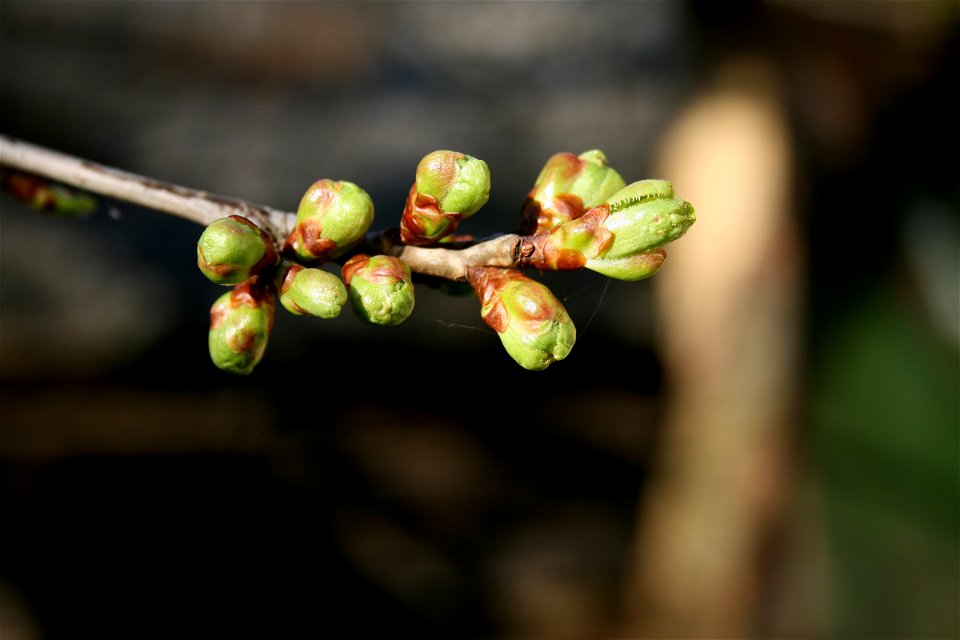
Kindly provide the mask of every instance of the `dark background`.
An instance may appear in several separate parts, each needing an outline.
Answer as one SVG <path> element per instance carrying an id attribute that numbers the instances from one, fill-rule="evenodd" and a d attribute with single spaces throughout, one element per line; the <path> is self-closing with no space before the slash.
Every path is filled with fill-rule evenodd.
<path id="1" fill-rule="evenodd" d="M 628 183 L 656 172 L 664 133 L 730 61 L 745 55 L 775 70 L 791 141 L 793 240 L 802 252 L 794 342 L 801 352 L 789 405 L 790 488 L 777 495 L 776 524 L 747 556 L 742 575 L 759 574 L 757 594 L 734 626 L 634 625 L 635 613 L 657 609 L 656 600 L 629 589 L 643 565 L 649 479 L 662 472 L 670 403 L 683 379 L 665 371 L 662 322 L 651 282 L 620 283 L 581 273 L 544 276 L 578 325 L 578 344 L 568 359 L 539 374 L 517 368 L 479 317 L 476 299 L 418 287 L 415 314 L 398 328 L 365 327 L 348 311 L 332 322 L 294 318 L 280 310 L 264 361 L 248 379 L 225 375 L 211 365 L 205 348 L 209 305 L 222 292 L 195 269 L 196 225 L 106 198 L 93 215 L 75 219 L 36 212 L 4 194 L 0 222 L 0 513 L 0 627 L 3 637 L 271 636 L 402 634 L 447 637 L 950 637 L 958 635 L 958 336 L 957 7 L 955 3 L 622 2 L 610 3 L 4 2 L 0 4 L 0 132 L 162 180 L 294 210 L 304 189 L 320 176 L 355 181 L 374 197 L 378 228 L 396 224 L 418 160 L 433 149 L 456 149 L 486 160 L 492 172 L 491 202 L 463 229 L 479 235 L 513 229 L 526 192 L 551 153 L 601 148 Z M 711 214 L 694 200 L 700 217 L 690 241 Z M 685 531 L 709 544 L 715 530 Z M 730 185 L 749 199 L 756 183 Z"/>

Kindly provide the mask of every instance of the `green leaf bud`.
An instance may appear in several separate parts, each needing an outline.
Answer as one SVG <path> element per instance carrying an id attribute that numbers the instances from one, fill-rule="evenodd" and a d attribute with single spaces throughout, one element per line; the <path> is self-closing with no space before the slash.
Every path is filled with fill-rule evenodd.
<path id="1" fill-rule="evenodd" d="M 608 202 L 610 213 L 603 226 L 613 234 L 613 241 L 601 257 L 613 259 L 645 252 L 664 245 L 681 237 L 696 220 L 694 209 L 688 202 L 667 196 L 649 196 L 650 187 L 660 186 L 636 183 L 614 195 Z M 661 183 L 666 181 L 642 181 Z"/>
<path id="2" fill-rule="evenodd" d="M 497 332 L 506 351 L 521 366 L 529 370 L 543 370 L 555 361 L 565 358 L 570 352 L 576 340 L 576 329 L 565 308 L 546 286 L 511 269 L 488 267 L 473 267 L 468 270 L 468 279 L 481 300 L 481 315 L 485 322 Z"/>
<path id="3" fill-rule="evenodd" d="M 681 237 L 696 220 L 694 209 L 688 202 L 674 198 L 671 183 L 663 180 L 644 180 L 633 184 L 619 191 L 602 204 L 591 209 L 579 218 L 558 227 L 547 233 L 538 234 L 529 239 L 529 256 L 524 265 L 540 269 L 567 270 L 585 267 L 617 279 L 634 280 L 648 277 L 657 271 L 664 260 L 652 254 L 656 249 Z"/>
<path id="4" fill-rule="evenodd" d="M 222 285 L 236 285 L 265 270 L 276 266 L 279 262 L 279 257 L 273 242 L 265 232 L 248 219 L 237 215 L 233 215 L 215 221 L 206 227 L 198 242 L 197 249 L 197 260 L 199 269 L 212 282 Z"/>
<path id="5" fill-rule="evenodd" d="M 651 251 L 616 259 L 588 259 L 584 266 L 588 269 L 614 279 L 626 281 L 635 281 L 647 278 L 655 274 L 662 266 L 666 258 L 666 253 L 661 247 Z"/>
<path id="6" fill-rule="evenodd" d="M 623 179 L 613 168 L 608 166 L 606 157 L 601 150 L 591 150 L 576 156 L 571 153 L 557 153 L 549 159 L 539 175 L 524 204 L 520 232 L 525 234 L 545 232 L 579 217 L 588 210 L 600 204 L 625 186 Z"/>
<path id="7" fill-rule="evenodd" d="M 417 168 L 415 182 L 409 193 L 401 221 L 401 238 L 406 244 L 425 245 L 432 244 L 453 233 L 461 221 L 476 213 L 488 200 L 490 187 L 490 174 L 486 163 L 482 160 L 454 151 L 441 150 L 432 152 L 422 159 Z"/>
<path id="8" fill-rule="evenodd" d="M 244 375 L 249 374 L 262 359 L 273 324 L 275 303 L 273 295 L 269 288 L 260 284 L 255 276 L 217 299 L 211 309 L 208 343 L 211 360 L 219 368 L 228 372 Z"/>
<path id="9" fill-rule="evenodd" d="M 352 182 L 323 179 L 314 183 L 303 196 L 298 209 L 296 224 L 286 242 L 301 259 L 311 261 L 323 261 L 340 256 L 361 241 L 374 219 L 374 206 L 369 194 Z"/>
<path id="10" fill-rule="evenodd" d="M 306 315 L 327 319 L 336 318 L 347 301 L 347 290 L 339 277 L 321 269 L 309 268 L 296 264 L 291 264 L 282 269 L 278 287 L 280 301 L 283 307 L 295 315 Z"/>
<path id="11" fill-rule="evenodd" d="M 348 296 L 355 311 L 363 319 L 375 325 L 395 325 L 404 321 L 413 311 L 415 300 L 410 268 L 398 258 L 384 255 L 371 256 L 360 254 L 354 256 L 343 265 L 342 270 L 343 280 L 348 286 Z"/>

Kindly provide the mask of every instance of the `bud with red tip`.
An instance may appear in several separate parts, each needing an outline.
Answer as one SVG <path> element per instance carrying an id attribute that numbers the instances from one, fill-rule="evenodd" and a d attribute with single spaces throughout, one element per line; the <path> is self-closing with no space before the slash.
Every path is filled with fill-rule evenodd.
<path id="1" fill-rule="evenodd" d="M 416 171 L 416 180 L 409 193 L 401 221 L 401 238 L 406 244 L 419 245 L 434 244 L 455 231 L 460 222 L 478 211 L 488 201 L 490 185 L 490 174 L 486 163 L 482 160 L 454 151 L 441 150 L 430 153 L 421 160 Z"/>
<path id="2" fill-rule="evenodd" d="M 415 301 L 411 273 L 409 267 L 398 258 L 384 255 L 370 256 L 359 253 L 346 262 L 342 268 L 343 281 L 347 284 L 349 298 L 356 313 L 363 319 L 373 324 L 382 325 L 395 325 L 404 321 L 412 312 Z"/>
<path id="3" fill-rule="evenodd" d="M 225 371 L 242 375 L 249 374 L 262 358 L 274 320 L 275 299 L 269 288 L 261 284 L 258 277 L 254 277 L 221 296 L 212 306 L 210 315 L 211 319 L 208 343 L 211 359 L 216 366 Z"/>
<path id="4" fill-rule="evenodd" d="M 319 262 L 338 257 L 361 241 L 372 223 L 374 216 L 374 206 L 369 194 L 352 182 L 323 179 L 314 183 L 303 196 L 297 212 L 297 223 L 286 242 L 302 260 Z"/>
<path id="5" fill-rule="evenodd" d="M 522 221 L 520 227 L 520 234 L 528 234 L 546 232 L 560 225 L 580 217 L 588 210 L 600 204 L 625 186 L 623 179 L 612 167 L 608 166 L 606 157 L 601 150 L 591 150 L 577 156 L 566 152 L 556 154 L 549 159 L 539 175 L 523 206 Z"/>
<path id="6" fill-rule="evenodd" d="M 482 301 L 481 315 L 486 323 L 497 332 L 507 352 L 519 364 L 527 370 L 542 370 L 555 361 L 565 358 L 570 352 L 576 340 L 576 329 L 565 308 L 546 286 L 511 269 L 491 267 L 474 267 L 467 270 L 468 279 Z"/>
<path id="7" fill-rule="evenodd" d="M 642 180 L 619 191 L 602 204 L 590 210 L 577 219 L 528 239 L 529 255 L 525 265 L 540 269 L 569 270 L 584 267 L 614 278 L 624 280 L 638 280 L 650 276 L 660 268 L 665 257 L 662 246 L 682 236 L 696 220 L 694 209 L 689 203 L 673 197 L 672 184 L 663 180 Z"/>

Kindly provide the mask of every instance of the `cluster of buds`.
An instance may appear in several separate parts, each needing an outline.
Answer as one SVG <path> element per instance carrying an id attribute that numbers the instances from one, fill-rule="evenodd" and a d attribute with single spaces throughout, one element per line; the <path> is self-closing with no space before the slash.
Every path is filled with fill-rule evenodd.
<path id="1" fill-rule="evenodd" d="M 375 208 L 367 192 L 351 182 L 322 179 L 312 185 L 301 200 L 292 231 L 278 247 L 269 234 L 246 218 L 234 215 L 211 223 L 200 237 L 197 250 L 198 268 L 214 283 L 234 288 L 216 300 L 211 311 L 209 347 L 213 364 L 226 371 L 249 374 L 263 356 L 274 320 L 275 298 L 292 314 L 329 319 L 337 317 L 348 301 L 358 317 L 374 325 L 396 325 L 410 317 L 415 304 L 412 268 L 400 258 L 406 245 L 424 248 L 449 243 L 461 222 L 476 213 L 489 199 L 490 175 L 485 161 L 454 151 L 433 151 L 420 161 L 402 213 L 399 229 L 368 238 Z M 519 243 L 510 257 L 501 256 L 492 264 L 466 264 L 463 273 L 450 279 L 469 283 L 479 299 L 481 318 L 497 333 L 507 353 L 524 369 L 541 370 L 571 353 L 577 331 L 567 310 L 545 285 L 524 275 L 517 269 L 566 270 L 585 268 L 620 280 L 640 280 L 657 272 L 666 258 L 662 246 L 682 236 L 696 219 L 691 204 L 675 198 L 671 183 L 661 180 L 645 180 L 627 185 L 598 149 L 579 154 L 559 153 L 548 160 L 522 206 Z M 339 276 L 320 267 L 331 260 L 341 263 Z"/>
<path id="2" fill-rule="evenodd" d="M 586 268 L 615 279 L 633 281 L 647 278 L 659 270 L 667 256 L 661 246 L 680 238 L 696 220 L 694 209 L 688 202 L 674 198 L 672 184 L 664 180 L 642 180 L 625 187 L 577 218 L 548 230 L 539 232 L 525 241 L 525 266 L 543 270 L 570 270 Z"/>
<path id="3" fill-rule="evenodd" d="M 327 319 L 337 318 L 348 299 L 347 289 L 340 277 L 319 267 L 325 262 L 342 255 L 361 241 L 373 222 L 374 208 L 369 195 L 354 183 L 324 179 L 314 183 L 303 196 L 297 212 L 296 223 L 284 246 L 278 248 L 268 233 L 246 218 L 234 215 L 214 221 L 203 232 L 197 245 L 197 263 L 202 273 L 215 284 L 234 286 L 231 292 L 220 297 L 212 306 L 209 339 L 210 356 L 216 366 L 226 371 L 241 374 L 249 374 L 262 358 L 273 323 L 276 297 L 290 314 Z"/>

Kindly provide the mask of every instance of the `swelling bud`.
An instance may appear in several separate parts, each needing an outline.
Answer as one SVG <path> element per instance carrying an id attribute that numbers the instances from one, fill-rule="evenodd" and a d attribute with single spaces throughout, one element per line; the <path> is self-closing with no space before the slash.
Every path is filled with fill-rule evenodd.
<path id="1" fill-rule="evenodd" d="M 348 288 L 348 296 L 357 315 L 368 322 L 378 325 L 395 325 L 404 321 L 413 311 L 415 300 L 410 268 L 397 258 L 384 255 L 370 256 L 359 253 L 346 262 L 342 268 L 343 280 Z"/>
<path id="2" fill-rule="evenodd" d="M 276 266 L 279 262 L 279 257 L 273 242 L 265 232 L 248 219 L 237 215 L 233 215 L 215 221 L 206 227 L 198 242 L 197 249 L 197 261 L 199 269 L 212 282 L 222 285 L 236 285 L 265 270 Z"/>
<path id="3" fill-rule="evenodd" d="M 298 207 L 296 224 L 286 242 L 302 260 L 322 262 L 341 255 L 359 242 L 372 224 L 374 216 L 374 205 L 369 195 L 354 183 L 324 179 L 316 182 L 307 190 Z"/>
<path id="4" fill-rule="evenodd" d="M 280 301 L 283 307 L 295 315 L 306 315 L 326 319 L 336 318 L 347 301 L 347 290 L 339 277 L 321 269 L 309 268 L 297 264 L 293 264 L 281 271 L 278 287 Z"/>
<path id="5" fill-rule="evenodd" d="M 618 259 L 652 250 L 680 238 L 696 220 L 694 209 L 688 202 L 674 198 L 671 182 L 660 180 L 643 180 L 623 189 L 610 198 L 605 205 L 610 211 L 602 226 L 612 234 L 612 241 L 600 257 L 604 259 Z"/>
<path id="6" fill-rule="evenodd" d="M 441 150 L 428 154 L 418 163 L 415 182 L 409 193 L 401 221 L 401 238 L 406 244 L 421 245 L 432 244 L 453 233 L 461 221 L 476 213 L 488 200 L 490 187 L 490 173 L 485 161 L 458 152 Z"/>
<path id="7" fill-rule="evenodd" d="M 262 358 L 274 320 L 274 298 L 268 288 L 260 285 L 256 276 L 217 299 L 211 309 L 210 316 L 211 320 L 208 341 L 210 357 L 214 364 L 223 371 L 244 375 L 249 374 Z"/>
<path id="8" fill-rule="evenodd" d="M 520 234 L 528 234 L 545 232 L 579 217 L 588 210 L 600 204 L 625 186 L 624 180 L 612 167 L 608 166 L 606 157 L 601 150 L 591 150 L 576 156 L 571 153 L 557 153 L 549 159 L 539 175 L 523 206 Z"/>
<path id="9" fill-rule="evenodd" d="M 468 269 L 468 279 L 482 302 L 481 315 L 485 322 L 497 332 L 507 353 L 522 367 L 529 370 L 542 370 L 555 361 L 565 358 L 570 352 L 576 340 L 576 329 L 565 308 L 546 286 L 510 269 L 490 267 L 475 267 Z"/>
<path id="10" fill-rule="evenodd" d="M 528 240 L 525 252 L 530 256 L 524 264 L 538 269 L 569 270 L 585 267 L 619 280 L 638 280 L 650 276 L 661 267 L 666 254 L 658 250 L 664 245 L 681 237 L 697 219 L 691 203 L 673 197 L 672 184 L 663 180 L 644 180 L 633 184 L 619 191 L 602 204 L 589 210 L 581 217 L 558 227 L 549 232 L 537 234 Z"/>

